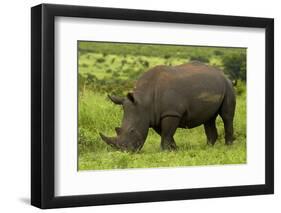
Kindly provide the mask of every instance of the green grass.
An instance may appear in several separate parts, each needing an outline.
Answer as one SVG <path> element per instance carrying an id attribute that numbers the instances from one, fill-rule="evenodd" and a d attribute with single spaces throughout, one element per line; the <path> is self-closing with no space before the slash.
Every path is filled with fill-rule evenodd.
<path id="1" fill-rule="evenodd" d="M 150 130 L 143 149 L 138 153 L 133 153 L 122 152 L 114 150 L 103 142 L 99 135 L 99 131 L 110 136 L 115 135 L 114 128 L 121 125 L 122 115 L 121 107 L 114 105 L 106 98 L 106 94 L 113 93 L 120 95 L 124 95 L 133 88 L 134 83 L 142 73 L 157 65 L 177 65 L 186 63 L 192 59 L 202 60 L 206 63 L 220 68 L 224 71 L 226 75 L 230 75 L 224 69 L 223 59 L 227 56 L 234 54 L 239 54 L 246 57 L 246 48 L 225 48 L 207 47 L 164 45 L 129 44 L 115 43 L 92 42 L 79 42 L 79 58 L 78 62 L 79 84 L 79 123 L 78 148 L 79 150 L 78 161 L 79 170 L 96 170 L 130 168 L 140 168 L 169 167 L 229 164 L 237 164 L 246 163 L 246 87 L 245 82 L 239 80 L 236 87 L 237 97 L 237 105 L 234 123 L 234 130 L 236 139 L 231 147 L 224 145 L 224 130 L 222 121 L 218 116 L 217 125 L 219 136 L 217 143 L 212 147 L 207 145 L 203 126 L 192 129 L 178 129 L 175 135 L 175 139 L 179 150 L 171 152 L 160 151 L 160 136 L 156 134 L 153 130 Z"/>
<path id="2" fill-rule="evenodd" d="M 224 145 L 224 132 L 222 120 L 218 116 L 217 125 L 219 136 L 218 141 L 213 147 L 206 144 L 206 140 L 204 132 L 203 126 L 192 129 L 178 129 L 175 135 L 175 139 L 179 149 L 171 152 L 160 150 L 160 136 L 156 134 L 153 130 L 150 130 L 143 149 L 138 153 L 132 153 L 116 151 L 104 143 L 99 136 L 98 132 L 102 132 L 107 135 L 114 135 L 114 127 L 119 126 L 122 118 L 122 112 L 120 107 L 113 104 L 103 95 L 87 91 L 79 100 L 79 170 L 98 170 L 111 169 L 134 168 L 176 167 L 185 166 L 213 165 L 222 164 L 237 164 L 246 163 L 246 101 L 245 94 L 238 96 L 236 112 L 234 123 L 235 136 L 236 138 L 233 145 L 229 146 Z"/>

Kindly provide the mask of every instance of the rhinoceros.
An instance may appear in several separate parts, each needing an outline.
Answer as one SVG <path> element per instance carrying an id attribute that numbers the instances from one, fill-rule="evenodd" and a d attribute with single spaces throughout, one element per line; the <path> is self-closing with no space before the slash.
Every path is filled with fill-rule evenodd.
<path id="1" fill-rule="evenodd" d="M 136 82 L 134 89 L 124 97 L 120 97 L 112 95 L 108 95 L 109 99 L 114 103 L 123 107 L 124 113 L 121 127 L 115 127 L 117 137 L 108 137 L 100 133 L 101 138 L 109 145 L 123 151 L 139 151 L 143 146 L 147 137 L 149 128 L 154 129 L 161 137 L 161 148 L 164 150 L 173 150 L 178 148 L 173 137 L 178 128 L 192 128 L 197 127 L 203 124 L 208 144 L 214 145 L 217 139 L 218 135 L 216 127 L 216 119 L 219 114 L 224 122 L 225 140 L 225 144 L 229 145 L 233 143 L 233 122 L 235 110 L 236 100 L 234 89 L 230 80 L 226 77 L 222 71 L 214 67 L 197 62 L 193 62 L 176 66 L 168 66 L 160 65 L 153 68 L 142 74 Z"/>

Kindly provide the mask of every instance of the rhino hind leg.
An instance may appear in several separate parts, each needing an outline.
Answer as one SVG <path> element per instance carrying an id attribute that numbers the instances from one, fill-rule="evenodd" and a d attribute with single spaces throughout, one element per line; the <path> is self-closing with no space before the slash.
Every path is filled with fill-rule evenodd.
<path id="1" fill-rule="evenodd" d="M 233 134 L 233 117 L 229 116 L 221 116 L 224 124 L 225 136 L 225 143 L 226 145 L 230 145 L 232 144 L 234 139 Z"/>
<path id="2" fill-rule="evenodd" d="M 218 137 L 218 135 L 216 125 L 216 117 L 215 117 L 211 119 L 205 123 L 204 122 L 204 127 L 207 138 L 207 143 L 210 145 L 214 145 Z"/>
<path id="3" fill-rule="evenodd" d="M 234 93 L 230 92 L 229 93 L 225 98 L 223 102 L 219 113 L 222 119 L 224 124 L 225 136 L 225 144 L 230 145 L 232 144 L 234 139 L 233 134 L 234 130 L 233 129 L 233 122 L 235 110 L 236 102 L 235 98 Z"/>
<path id="4" fill-rule="evenodd" d="M 164 150 L 176 150 L 177 148 L 176 144 L 173 137 L 179 124 L 180 120 L 178 117 L 166 117 L 161 120 L 161 149 Z"/>

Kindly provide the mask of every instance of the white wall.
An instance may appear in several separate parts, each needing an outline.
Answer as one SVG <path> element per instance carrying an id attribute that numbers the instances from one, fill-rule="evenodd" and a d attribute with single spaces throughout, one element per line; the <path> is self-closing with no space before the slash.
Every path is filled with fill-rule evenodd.
<path id="1" fill-rule="evenodd" d="M 1 61 L 0 71 L 1 73 L 0 82 L 1 99 L 0 112 L 1 148 L 0 160 L 1 164 L 0 187 L 0 206 L 1 212 L 10 212 L 19 210 L 22 212 L 35 212 L 40 211 L 33 207 L 29 206 L 30 186 L 30 7 L 42 2 L 34 0 L 24 1 L 11 1 L 1 1 L 0 19 L 1 33 L 0 57 Z M 281 170 L 280 166 L 281 158 L 280 131 L 281 125 L 280 118 L 281 98 L 280 94 L 281 88 L 280 83 L 281 79 L 281 75 L 278 71 L 281 67 L 280 61 L 276 59 L 275 66 L 275 133 L 276 131 L 275 140 L 275 195 L 197 200 L 139 204 L 65 209 L 51 210 L 58 212 L 90 212 L 94 211 L 105 212 L 129 212 L 133 211 L 142 212 L 158 211 L 165 212 L 177 211 L 178 212 L 236 212 L 277 212 L 281 205 Z M 275 58 L 279 59 L 281 51 L 280 41 L 281 35 L 281 18 L 280 7 L 277 0 L 257 1 L 235 0 L 231 1 L 221 0 L 214 0 L 210 1 L 196 0 L 149 1 L 142 0 L 134 1 L 126 0 L 120 1 L 109 0 L 105 1 L 83 0 L 78 1 L 70 0 L 51 1 L 45 0 L 44 3 L 76 4 L 98 6 L 177 11 L 186 12 L 218 14 L 269 17 L 275 18 Z"/>

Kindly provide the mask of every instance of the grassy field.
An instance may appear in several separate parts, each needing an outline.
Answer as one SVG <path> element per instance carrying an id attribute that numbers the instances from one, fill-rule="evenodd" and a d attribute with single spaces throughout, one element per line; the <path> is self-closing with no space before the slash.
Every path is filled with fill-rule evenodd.
<path id="1" fill-rule="evenodd" d="M 231 147 L 224 145 L 224 132 L 222 121 L 219 116 L 217 120 L 217 126 L 219 134 L 219 138 L 217 142 L 213 147 L 206 144 L 206 140 L 203 126 L 192 129 L 178 129 L 175 135 L 175 139 L 179 149 L 172 152 L 160 151 L 160 136 L 156 134 L 153 130 L 149 130 L 149 135 L 143 148 L 140 153 L 135 154 L 117 151 L 106 145 L 99 136 L 98 132 L 102 132 L 108 135 L 115 135 L 114 127 L 119 126 L 122 118 L 122 113 L 121 108 L 111 103 L 105 96 L 88 92 L 80 99 L 79 108 L 79 125 L 89 127 L 89 129 L 82 129 L 85 131 L 80 131 L 79 140 L 80 140 L 79 149 L 79 170 L 115 169 L 126 168 L 136 168 L 159 167 L 180 166 L 203 165 L 226 164 L 237 164 L 246 163 L 246 108 L 244 95 L 238 97 L 237 102 L 237 108 L 234 123 L 235 135 L 236 139 Z"/>
<path id="2" fill-rule="evenodd" d="M 203 126 L 192 129 L 178 129 L 175 135 L 175 140 L 179 149 L 171 152 L 160 150 L 160 136 L 152 130 L 150 130 L 143 149 L 138 153 L 132 153 L 116 151 L 104 143 L 101 139 L 98 133 L 101 132 L 106 135 L 115 136 L 114 127 L 121 126 L 122 112 L 121 107 L 115 105 L 106 98 L 108 93 L 124 94 L 132 88 L 133 84 L 140 74 L 144 72 L 151 67 L 160 64 L 173 65 L 185 63 L 196 57 L 203 60 L 207 59 L 206 63 L 217 66 L 223 69 L 223 56 L 228 54 L 237 53 L 245 53 L 245 50 L 235 48 L 217 48 L 175 47 L 169 46 L 165 48 L 152 46 L 144 46 L 137 51 L 136 45 L 105 44 L 92 42 L 81 42 L 79 48 L 79 123 L 78 148 L 79 152 L 78 161 L 78 170 L 94 170 L 136 168 L 171 167 L 228 164 L 237 164 L 246 163 L 246 93 L 245 82 L 240 81 L 236 87 L 237 95 L 237 104 L 234 122 L 234 130 L 236 139 L 231 147 L 224 145 L 224 130 L 222 120 L 218 116 L 217 123 L 219 137 L 217 142 L 213 147 L 206 144 L 206 138 Z M 167 57 L 167 51 L 171 54 Z"/>

